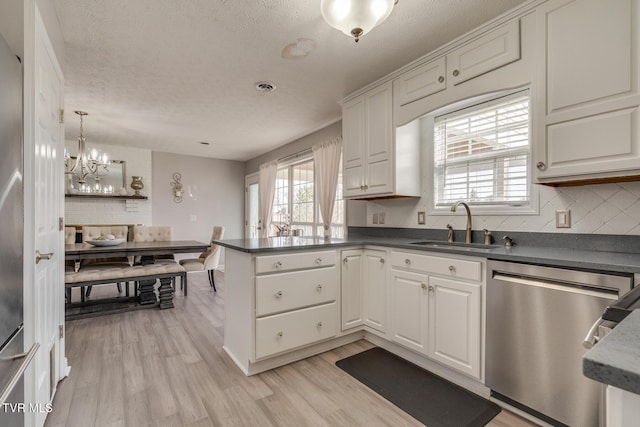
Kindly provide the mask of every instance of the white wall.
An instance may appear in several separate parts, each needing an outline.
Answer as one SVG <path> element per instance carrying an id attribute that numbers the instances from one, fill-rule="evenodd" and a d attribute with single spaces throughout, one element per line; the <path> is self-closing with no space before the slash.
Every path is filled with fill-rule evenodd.
<path id="1" fill-rule="evenodd" d="M 152 156 L 150 150 L 123 146 L 107 145 L 102 144 L 98 147 L 109 155 L 110 159 L 126 161 L 126 187 L 130 191 L 131 176 L 141 176 L 145 187 L 140 193 L 149 196 L 149 200 L 94 199 L 65 198 L 65 223 L 74 225 L 87 224 L 139 224 L 152 225 L 152 219 Z M 72 156 L 77 153 L 77 141 L 66 141 L 66 148 Z"/>
<path id="2" fill-rule="evenodd" d="M 172 225 L 174 239 L 192 239 L 209 242 L 214 224 L 225 226 L 225 238 L 242 238 L 244 231 L 244 162 L 153 152 L 153 191 L 151 201 L 153 207 L 152 224 L 157 225 Z M 174 171 L 182 174 L 182 183 L 186 191 L 181 203 L 174 203 L 171 183 Z"/>

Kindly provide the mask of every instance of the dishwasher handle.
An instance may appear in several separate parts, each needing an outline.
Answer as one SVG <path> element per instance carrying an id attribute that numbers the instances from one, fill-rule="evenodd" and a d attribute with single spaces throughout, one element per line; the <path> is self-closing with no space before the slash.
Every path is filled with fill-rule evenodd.
<path id="1" fill-rule="evenodd" d="M 588 286 L 581 286 L 563 282 L 559 282 L 536 277 L 536 278 L 494 271 L 493 278 L 495 280 L 516 284 L 532 286 L 548 289 L 598 297 L 614 301 L 618 299 L 618 294 L 616 290 L 605 288 L 599 288 Z"/>

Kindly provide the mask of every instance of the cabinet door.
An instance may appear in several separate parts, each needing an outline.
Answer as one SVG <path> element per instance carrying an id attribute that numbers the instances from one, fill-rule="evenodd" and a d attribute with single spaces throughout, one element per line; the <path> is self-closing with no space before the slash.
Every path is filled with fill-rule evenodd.
<path id="1" fill-rule="evenodd" d="M 367 150 L 365 174 L 365 195 L 390 193 L 394 190 L 392 170 L 393 157 L 391 153 L 393 142 L 392 105 L 392 84 L 389 82 L 367 94 Z"/>
<path id="2" fill-rule="evenodd" d="M 538 139 L 535 146 L 536 177 L 542 182 L 565 181 L 640 174 L 639 93 L 640 78 L 637 71 L 639 46 L 637 32 L 640 19 L 639 2 L 635 0 L 622 0 L 607 2 L 596 0 L 556 0 L 544 4 L 537 11 L 538 31 L 542 39 L 538 51 L 540 90 L 537 105 Z"/>
<path id="3" fill-rule="evenodd" d="M 390 327 L 393 341 L 422 353 L 426 353 L 427 349 L 428 320 L 427 315 L 428 303 L 427 276 L 419 274 L 391 269 L 390 276 L 390 298 L 392 302 Z"/>
<path id="4" fill-rule="evenodd" d="M 444 56 L 421 66 L 404 74 L 394 81 L 393 88 L 393 93 L 398 105 L 402 106 L 414 101 L 444 90 L 446 87 L 446 81 L 445 77 L 446 73 L 446 59 Z"/>
<path id="5" fill-rule="evenodd" d="M 381 332 L 386 332 L 386 284 L 385 251 L 365 250 L 364 255 L 364 264 L 362 281 L 364 290 L 364 324 Z"/>
<path id="6" fill-rule="evenodd" d="M 481 374 L 480 369 L 481 349 L 480 345 L 481 333 L 481 285 L 454 281 L 435 277 L 429 277 L 429 345 L 427 355 L 437 361 L 479 379 Z"/>
<path id="7" fill-rule="evenodd" d="M 363 324 L 363 300 L 362 277 L 362 265 L 363 259 L 362 250 L 350 250 L 342 252 L 341 283 L 341 293 L 342 299 L 341 303 L 342 311 L 342 330 L 352 328 Z"/>
<path id="8" fill-rule="evenodd" d="M 519 20 L 514 20 L 488 33 L 448 54 L 446 58 L 448 79 L 454 86 L 463 82 L 520 59 Z"/>
<path id="9" fill-rule="evenodd" d="M 361 96 L 344 104 L 342 114 L 343 154 L 343 189 L 345 197 L 361 195 L 363 191 L 365 168 L 365 146 L 366 142 L 365 137 L 365 104 L 364 97 Z"/>

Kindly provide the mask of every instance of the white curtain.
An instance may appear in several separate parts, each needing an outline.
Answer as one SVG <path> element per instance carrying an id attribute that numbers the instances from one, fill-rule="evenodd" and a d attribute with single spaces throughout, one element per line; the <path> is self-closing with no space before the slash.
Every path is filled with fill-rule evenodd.
<path id="1" fill-rule="evenodd" d="M 277 170 L 277 160 L 276 160 L 260 165 L 259 172 L 259 215 L 260 235 L 265 238 L 268 237 L 272 215 L 272 211 L 275 189 Z"/>
<path id="2" fill-rule="evenodd" d="M 324 237 L 327 238 L 331 237 L 331 224 L 336 194 L 342 148 L 342 137 L 337 137 L 330 141 L 312 146 L 314 161 L 314 171 L 316 183 L 316 192 L 323 221 L 324 231 Z"/>

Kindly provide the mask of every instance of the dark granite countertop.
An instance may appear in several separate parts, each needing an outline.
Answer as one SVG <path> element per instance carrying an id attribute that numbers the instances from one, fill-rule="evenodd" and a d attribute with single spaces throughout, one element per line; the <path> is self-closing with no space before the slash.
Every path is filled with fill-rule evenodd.
<path id="1" fill-rule="evenodd" d="M 636 309 L 630 314 L 597 344 L 583 356 L 583 374 L 589 378 L 640 395 L 640 309 Z"/>
<path id="2" fill-rule="evenodd" d="M 640 273 L 640 253 L 634 252 L 620 252 L 589 250 L 572 248 L 537 246 L 529 246 L 522 244 L 517 244 L 509 249 L 502 244 L 492 245 L 488 248 L 472 248 L 461 246 L 424 246 L 414 242 L 426 240 L 420 237 L 399 237 L 356 235 L 341 239 L 325 240 L 321 237 L 276 237 L 253 239 L 233 239 L 217 241 L 221 246 L 235 250 L 250 253 L 266 253 L 282 251 L 336 248 L 361 245 L 390 247 L 400 249 L 419 250 L 482 257 L 488 259 L 582 269 L 624 273 Z"/>

